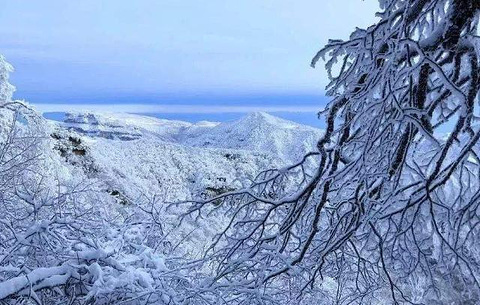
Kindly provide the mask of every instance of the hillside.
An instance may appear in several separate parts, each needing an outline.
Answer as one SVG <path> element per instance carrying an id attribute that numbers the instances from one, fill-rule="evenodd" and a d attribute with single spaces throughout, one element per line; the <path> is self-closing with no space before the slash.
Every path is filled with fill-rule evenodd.
<path id="1" fill-rule="evenodd" d="M 281 119 L 265 113 L 251 113 L 238 120 L 224 123 L 206 122 L 190 123 L 129 114 L 109 113 L 68 113 L 63 122 L 50 121 L 60 141 L 66 145 L 65 157 L 77 164 L 94 168 L 94 176 L 106 183 L 110 188 L 115 189 L 132 199 L 164 193 L 167 201 L 182 200 L 201 195 L 213 195 L 223 190 L 244 187 L 259 171 L 273 167 L 283 166 L 298 160 L 304 154 L 314 148 L 321 131 L 317 129 Z M 78 139 L 84 152 L 73 153 L 75 144 L 60 139 Z"/>
<path id="2" fill-rule="evenodd" d="M 293 162 L 302 157 L 304 153 L 313 149 L 316 142 L 321 134 L 321 130 L 279 118 L 263 112 L 253 112 L 237 120 L 220 123 L 216 122 L 201 121 L 193 124 L 188 122 L 167 120 L 144 116 L 119 113 L 67 113 L 65 120 L 59 125 L 70 130 L 74 130 L 86 136 L 125 140 L 132 140 L 142 138 L 157 138 L 167 143 L 204 148 L 219 148 L 251 151 L 252 152 L 265 153 L 271 157 L 279 159 L 281 163 Z"/>
<path id="3" fill-rule="evenodd" d="M 132 204 L 149 205 L 152 201 L 163 203 L 212 197 L 226 192 L 247 187 L 259 172 L 266 169 L 282 167 L 298 160 L 301 156 L 314 148 L 321 131 L 263 113 L 252 113 L 236 121 L 222 123 L 206 122 L 190 123 L 129 114 L 107 113 L 68 113 L 63 122 L 49 121 L 55 149 L 71 168 L 82 171 L 92 181 L 99 186 L 101 196 L 106 196 L 120 204 Z M 176 225 L 175 215 L 165 210 L 161 213 L 167 227 Z M 195 237 L 195 233 L 191 237 L 197 242 L 204 240 L 206 235 L 207 226 Z M 193 226 L 184 225 L 175 238 L 183 238 Z M 162 211 L 167 204 L 158 206 Z M 217 223 L 221 224 L 221 216 Z"/>

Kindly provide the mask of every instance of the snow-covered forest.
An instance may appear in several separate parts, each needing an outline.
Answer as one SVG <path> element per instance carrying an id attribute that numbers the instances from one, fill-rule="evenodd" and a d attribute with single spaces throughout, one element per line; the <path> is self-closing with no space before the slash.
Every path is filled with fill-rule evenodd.
<path id="1" fill-rule="evenodd" d="M 312 58 L 313 68 L 323 59 L 331 82 L 326 89 L 331 102 L 318 114 L 325 123 L 325 131 L 256 112 L 234 121 L 189 123 L 130 114 L 85 112 L 68 113 L 61 122 L 47 120 L 27 102 L 13 99 L 15 89 L 8 80 L 13 67 L 0 56 L 0 304 L 412 304 L 480 304 L 480 143 L 479 106 L 480 2 L 476 0 L 379 0 L 378 22 L 366 29 L 355 29 L 348 40 L 332 40 Z"/>

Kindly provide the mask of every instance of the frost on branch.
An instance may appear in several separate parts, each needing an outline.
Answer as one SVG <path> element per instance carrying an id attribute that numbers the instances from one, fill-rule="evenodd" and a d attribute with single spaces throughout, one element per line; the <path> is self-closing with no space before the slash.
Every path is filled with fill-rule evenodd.
<path id="1" fill-rule="evenodd" d="M 10 101 L 12 97 L 15 88 L 8 82 L 9 78 L 9 73 L 13 71 L 13 69 L 11 65 L 5 61 L 4 57 L 0 55 L 0 105 L 2 105 Z"/>
<path id="2" fill-rule="evenodd" d="M 480 2 L 473 0 L 381 0 L 378 23 L 366 29 L 356 29 L 347 41 L 333 40 L 313 58 L 312 66 L 324 57 L 331 81 L 327 89 L 331 100 L 324 112 L 327 127 L 314 152 L 296 165 L 280 170 L 269 170 L 260 175 L 249 189 L 225 194 L 207 201 L 193 202 L 189 215 L 204 215 L 215 206 L 209 203 L 222 200 L 231 220 L 214 239 L 206 256 L 215 267 L 215 277 L 211 284 L 239 304 L 253 296 L 261 303 L 315 302 L 322 299 L 327 304 L 364 304 L 371 303 L 418 304 L 479 302 L 480 285 L 479 236 L 480 175 L 478 109 L 479 72 L 478 63 L 479 48 L 478 25 Z M 317 164 L 313 169 L 306 163 Z"/>
<path id="3" fill-rule="evenodd" d="M 0 304 L 189 304 L 199 304 L 196 283 L 198 276 L 196 263 L 187 261 L 181 257 L 174 257 L 164 245 L 166 239 L 152 205 L 124 207 L 116 203 L 112 196 L 101 189 L 99 182 L 88 178 L 81 168 L 74 168 L 55 153 L 51 126 L 25 103 L 11 100 L 13 88 L 8 82 L 8 72 L 12 69 L 0 57 L 0 213 Z"/>

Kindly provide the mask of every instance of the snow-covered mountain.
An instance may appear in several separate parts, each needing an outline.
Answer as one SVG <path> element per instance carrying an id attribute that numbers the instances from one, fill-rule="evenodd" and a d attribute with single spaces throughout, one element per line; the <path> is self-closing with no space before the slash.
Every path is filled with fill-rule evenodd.
<path id="1" fill-rule="evenodd" d="M 321 134 L 321 130 L 284 120 L 265 113 L 252 113 L 238 120 L 224 123 L 212 122 L 203 122 L 193 123 L 166 120 L 137 115 L 110 113 L 68 113 L 63 122 L 49 121 L 54 147 L 69 168 L 80 171 L 96 185 L 101 202 L 109 201 L 125 204 L 147 205 L 153 201 L 160 203 L 176 202 L 190 199 L 211 197 L 225 192 L 247 187 L 257 174 L 266 169 L 283 167 L 296 161 L 304 154 L 314 149 L 317 140 Z M 205 241 L 205 236 L 214 234 L 222 223 L 220 215 L 217 219 L 218 227 L 211 223 L 191 235 L 192 228 L 197 225 L 183 225 L 177 229 L 175 238 L 182 239 L 187 235 L 192 242 L 185 244 L 196 245 Z M 164 222 L 175 228 L 176 216 L 166 211 L 161 213 Z M 167 205 L 160 204 L 160 209 Z M 192 252 L 193 248 L 185 250 Z"/>
<path id="2" fill-rule="evenodd" d="M 211 147 L 235 149 L 244 149 L 253 151 L 264 152 L 270 155 L 281 159 L 286 162 L 294 162 L 300 158 L 308 151 L 312 150 L 321 133 L 318 129 L 279 118 L 263 112 L 253 112 L 238 120 L 214 125 L 209 128 L 199 128 L 196 126 L 189 127 L 181 139 L 183 144 L 200 147 Z"/>
<path id="3" fill-rule="evenodd" d="M 230 190 L 244 187 L 262 170 L 274 167 L 280 167 L 294 162 L 313 149 L 322 132 L 321 130 L 284 120 L 268 114 L 259 112 L 249 114 L 239 120 L 221 123 L 215 122 L 205 122 L 192 123 L 160 119 L 152 117 L 120 113 L 67 113 L 63 122 L 52 122 L 55 131 L 52 136 L 58 141 L 57 148 L 66 159 L 75 166 L 81 166 L 89 175 L 102 181 L 110 192 L 121 194 L 130 200 L 137 200 L 141 197 L 145 199 L 161 193 L 167 202 L 188 199 L 194 196 L 211 196 Z"/>
<path id="4" fill-rule="evenodd" d="M 270 155 L 291 162 L 299 158 L 307 151 L 312 149 L 312 144 L 317 141 L 322 131 L 318 129 L 279 118 L 263 112 L 255 112 L 247 115 L 238 120 L 221 123 L 215 122 L 201 121 L 193 124 L 188 122 L 160 119 L 151 117 L 120 113 L 67 113 L 63 126 L 89 136 L 125 140 L 132 140 L 147 136 L 155 136 L 167 142 L 196 147 L 237 149 L 261 152 L 265 152 Z"/>

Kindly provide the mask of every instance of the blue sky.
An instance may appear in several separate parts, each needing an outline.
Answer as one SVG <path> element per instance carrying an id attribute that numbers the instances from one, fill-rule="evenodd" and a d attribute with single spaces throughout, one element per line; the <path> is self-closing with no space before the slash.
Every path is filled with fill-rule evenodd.
<path id="1" fill-rule="evenodd" d="M 356 26 L 365 27 L 373 23 L 377 0 L 236 0 L 181 1 L 175 0 L 105 0 L 66 1 L 62 0 L 4 0 L 0 12 L 0 51 L 17 70 L 12 76 L 12 83 L 17 86 L 16 96 L 37 104 L 48 103 L 78 104 L 93 103 L 211 105 L 315 105 L 320 99 L 327 80 L 322 68 L 313 69 L 309 67 L 310 58 L 330 38 L 346 38 Z"/>

